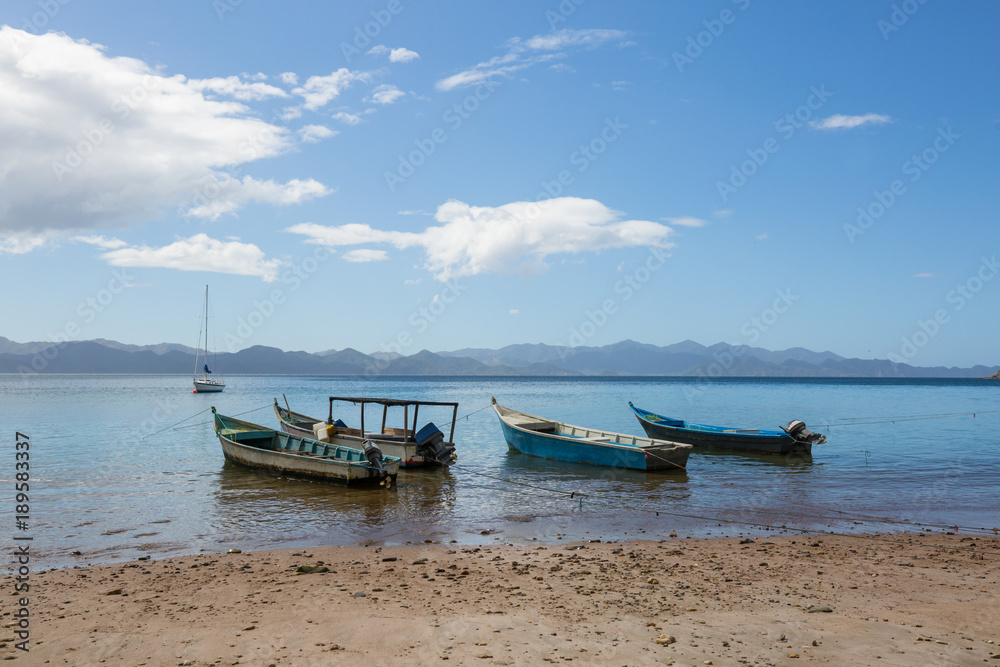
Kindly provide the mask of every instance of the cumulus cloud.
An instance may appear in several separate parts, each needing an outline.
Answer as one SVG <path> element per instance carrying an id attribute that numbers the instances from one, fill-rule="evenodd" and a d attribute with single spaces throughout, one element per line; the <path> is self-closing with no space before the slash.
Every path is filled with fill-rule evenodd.
<path id="1" fill-rule="evenodd" d="M 382 55 L 387 53 L 391 50 L 384 44 L 380 44 L 372 47 L 366 52 L 366 55 Z"/>
<path id="2" fill-rule="evenodd" d="M 25 254 L 45 245 L 49 240 L 49 235 L 29 232 L 19 232 L 5 233 L 0 229 L 0 255 L 5 254 Z"/>
<path id="3" fill-rule="evenodd" d="M 308 242 L 333 248 L 355 245 L 387 244 L 399 249 L 420 248 L 425 254 L 425 267 L 439 280 L 485 273 L 537 273 L 546 269 L 545 259 L 551 255 L 593 252 L 614 248 L 645 246 L 668 248 L 674 245 L 667 240 L 674 230 L 657 222 L 637 220 L 622 220 L 622 214 L 595 200 L 565 197 L 539 202 L 516 202 L 498 207 L 479 207 L 453 200 L 440 206 L 434 216 L 439 225 L 429 227 L 419 233 L 374 229 L 370 225 L 354 223 L 333 227 L 304 222 L 285 230 L 308 237 Z"/>
<path id="4" fill-rule="evenodd" d="M 823 119 L 809 122 L 810 126 L 816 129 L 825 130 L 851 129 L 865 125 L 879 125 L 891 122 L 892 118 L 888 115 L 872 113 L 861 115 L 848 115 L 836 114 Z"/>
<path id="5" fill-rule="evenodd" d="M 160 217 L 165 209 L 184 208 L 186 215 L 216 217 L 220 211 L 234 212 L 249 201 L 291 205 L 332 191 L 311 178 L 284 182 L 231 178 L 224 170 L 292 151 L 298 143 L 294 130 L 262 120 L 240 100 L 280 97 L 277 88 L 235 77 L 191 80 L 181 75 L 166 76 L 138 59 L 108 56 L 103 47 L 55 33 L 36 35 L 4 26 L 0 30 L 0 90 L 4 91 L 0 112 L 0 224 L 4 252 L 20 252 L 44 244 L 44 239 L 66 238 L 89 229 L 121 227 L 133 222 Z"/>
<path id="6" fill-rule="evenodd" d="M 390 53 L 390 62 L 397 63 L 405 63 L 421 58 L 417 52 L 404 48 L 393 48 Z"/>
<path id="7" fill-rule="evenodd" d="M 225 96 L 244 101 L 262 100 L 273 97 L 286 98 L 290 96 L 285 90 L 258 81 L 251 83 L 245 82 L 235 75 L 224 78 L 198 79 L 188 79 L 188 86 L 195 91 L 216 93 Z"/>
<path id="8" fill-rule="evenodd" d="M 393 85 L 389 84 L 382 84 L 375 87 L 366 101 L 383 105 L 388 105 L 393 103 L 406 94 Z"/>
<path id="9" fill-rule="evenodd" d="M 518 71 L 559 58 L 566 57 L 568 51 L 581 48 L 594 49 L 614 41 L 623 46 L 628 33 L 617 30 L 598 29 L 578 30 L 562 29 L 543 35 L 539 35 L 526 39 L 514 38 L 508 41 L 506 54 L 495 57 L 440 80 L 434 86 L 440 91 L 448 91 L 456 88 L 476 85 L 495 76 L 507 77 Z"/>
<path id="10" fill-rule="evenodd" d="M 298 131 L 301 141 L 308 143 L 316 143 L 324 139 L 335 136 L 340 133 L 321 125 L 311 124 L 305 126 Z"/>
<path id="11" fill-rule="evenodd" d="M 345 112 L 338 112 L 332 115 L 332 119 L 338 120 L 348 125 L 356 125 L 362 122 L 361 116 Z"/>
<path id="12" fill-rule="evenodd" d="M 214 190 L 210 190 L 206 187 L 203 195 L 195 200 L 194 204 L 182 210 L 182 214 L 186 217 L 204 218 L 215 220 L 224 214 L 233 213 L 247 203 L 256 202 L 266 202 L 274 204 L 294 204 L 330 194 L 333 190 L 312 179 L 303 180 L 295 179 L 284 184 L 271 180 L 263 181 L 246 175 L 242 180 L 232 179 L 225 179 L 217 183 L 218 187 Z M 207 196 L 213 193 L 219 193 L 214 197 Z"/>
<path id="13" fill-rule="evenodd" d="M 293 93 L 302 97 L 305 101 L 304 105 L 305 109 L 314 111 L 321 108 L 338 96 L 344 90 L 356 81 L 370 82 L 372 78 L 372 73 L 352 71 L 346 68 L 340 68 L 329 75 L 309 77 L 301 87 L 293 89 Z"/>
<path id="14" fill-rule="evenodd" d="M 268 260 L 257 245 L 235 241 L 222 241 L 211 238 L 205 234 L 198 234 L 158 248 L 143 245 L 126 247 L 106 252 L 100 256 L 112 266 L 147 268 L 167 268 L 186 271 L 206 271 L 259 277 L 266 282 L 276 281 L 281 261 L 273 259 Z"/>

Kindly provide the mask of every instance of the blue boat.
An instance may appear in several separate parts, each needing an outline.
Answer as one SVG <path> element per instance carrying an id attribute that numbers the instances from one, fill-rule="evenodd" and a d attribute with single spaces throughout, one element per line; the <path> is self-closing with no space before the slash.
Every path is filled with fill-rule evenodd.
<path id="1" fill-rule="evenodd" d="M 649 437 L 665 439 L 698 447 L 778 454 L 797 453 L 811 454 L 812 445 L 825 443 L 825 436 L 808 431 L 801 420 L 793 420 L 779 431 L 707 425 L 692 423 L 659 415 L 636 407 L 629 401 L 630 408 Z"/>
<path id="2" fill-rule="evenodd" d="M 579 463 L 644 470 L 685 471 L 691 446 L 636 436 L 575 426 L 514 410 L 500 405 L 493 397 L 492 402 L 499 419 L 506 442 L 511 450 L 547 459 Z"/>

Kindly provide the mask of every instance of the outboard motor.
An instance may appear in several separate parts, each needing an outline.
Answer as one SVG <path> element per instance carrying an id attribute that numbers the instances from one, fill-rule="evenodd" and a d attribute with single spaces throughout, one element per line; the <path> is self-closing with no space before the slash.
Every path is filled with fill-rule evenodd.
<path id="1" fill-rule="evenodd" d="M 450 465 L 457 457 L 453 443 L 444 443 L 444 435 L 433 422 L 429 422 L 414 435 L 417 442 L 417 452 L 426 460 L 435 461 L 442 465 Z"/>
<path id="2" fill-rule="evenodd" d="M 383 476 L 387 474 L 383 464 L 383 456 L 381 450 L 370 440 L 364 438 L 363 443 L 364 453 L 370 464 Z"/>
<path id="3" fill-rule="evenodd" d="M 782 428 L 788 435 L 798 442 L 813 444 L 822 444 L 826 441 L 826 437 L 821 434 L 813 433 L 807 429 L 805 423 L 800 420 L 792 420 L 787 425 Z"/>

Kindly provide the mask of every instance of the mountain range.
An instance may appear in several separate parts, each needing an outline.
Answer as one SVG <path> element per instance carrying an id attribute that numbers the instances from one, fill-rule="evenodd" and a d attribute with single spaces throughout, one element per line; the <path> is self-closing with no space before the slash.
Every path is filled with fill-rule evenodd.
<path id="1" fill-rule="evenodd" d="M 210 359 L 215 371 L 226 374 L 295 375 L 423 375 L 518 376 L 586 376 L 590 375 L 748 377 L 884 377 L 973 378 L 992 376 L 997 366 L 978 365 L 970 368 L 944 367 L 920 367 L 874 359 L 845 358 L 834 353 L 795 348 L 778 351 L 719 343 L 708 347 L 690 340 L 662 347 L 628 340 L 599 347 L 572 347 L 537 344 L 516 344 L 497 349 L 471 348 L 435 353 L 424 350 L 408 356 L 381 353 L 365 354 L 351 348 L 310 353 L 302 351 L 283 351 L 275 347 L 253 346 L 234 353 L 219 353 Z M 136 346 L 103 339 L 58 343 L 41 342 L 19 343 L 0 337 L 0 373 L 77 373 L 186 374 L 194 370 L 196 349 L 182 345 L 164 343 L 156 345 Z"/>

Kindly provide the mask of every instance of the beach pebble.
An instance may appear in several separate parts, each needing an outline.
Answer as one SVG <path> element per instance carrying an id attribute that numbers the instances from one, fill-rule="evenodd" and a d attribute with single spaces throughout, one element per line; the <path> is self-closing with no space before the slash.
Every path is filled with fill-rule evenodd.
<path id="1" fill-rule="evenodd" d="M 810 605 L 806 608 L 806 612 L 811 613 L 821 612 L 825 613 L 829 613 L 833 611 L 829 606 L 823 605 Z"/>
<path id="2" fill-rule="evenodd" d="M 676 638 L 674 636 L 665 634 L 661 634 L 653 641 L 660 645 L 668 645 L 672 644 L 676 642 Z"/>
<path id="3" fill-rule="evenodd" d="M 227 554 L 239 554 L 243 552 L 240 549 L 232 548 L 228 550 L 227 549 Z"/>
<path id="4" fill-rule="evenodd" d="M 123 591 L 122 590 L 121 588 L 117 588 L 105 592 L 105 593 L 102 594 L 108 596 L 113 595 L 121 595 Z"/>
<path id="5" fill-rule="evenodd" d="M 367 597 L 367 594 L 363 592 L 356 592 L 354 595 L 355 598 L 362 598 Z"/>
<path id="6" fill-rule="evenodd" d="M 330 571 L 329 567 L 323 566 L 299 566 L 296 570 L 296 574 L 323 573 Z"/>

